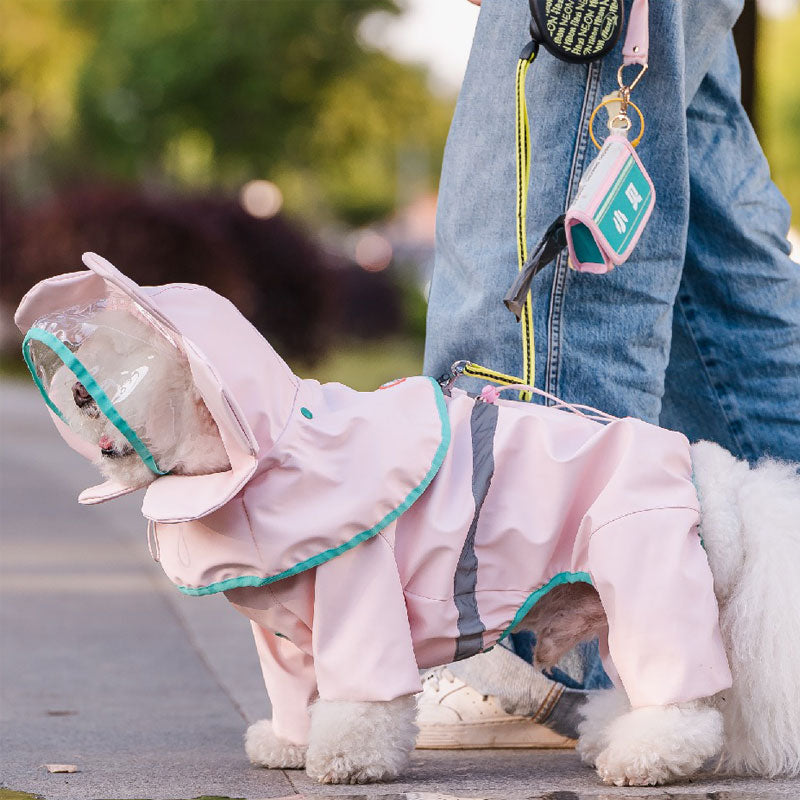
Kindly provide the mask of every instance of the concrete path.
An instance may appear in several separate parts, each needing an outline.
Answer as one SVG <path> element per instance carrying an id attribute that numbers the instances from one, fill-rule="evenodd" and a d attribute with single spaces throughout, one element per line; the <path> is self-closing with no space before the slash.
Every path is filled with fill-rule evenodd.
<path id="1" fill-rule="evenodd" d="M 663 791 L 608 790 L 568 751 L 418 752 L 403 783 L 368 787 L 323 787 L 310 783 L 303 772 L 262 770 L 250 767 L 243 753 L 242 734 L 248 722 L 270 714 L 247 622 L 218 597 L 188 598 L 178 594 L 149 556 L 138 495 L 88 509 L 74 502 L 79 490 L 99 481 L 95 471 L 60 441 L 34 388 L 7 380 L 0 388 L 0 753 L 0 786 L 55 800 L 150 798 L 156 800 L 216 795 L 247 799 L 308 796 L 405 798 L 419 800 L 449 797 L 512 798 L 667 797 Z M 721 781 L 710 778 L 670 789 L 670 795 L 706 797 L 709 791 L 731 792 L 718 798 L 800 797 L 800 781 Z M 47 773 L 43 763 L 75 763 L 80 771 L 72 775 Z"/>

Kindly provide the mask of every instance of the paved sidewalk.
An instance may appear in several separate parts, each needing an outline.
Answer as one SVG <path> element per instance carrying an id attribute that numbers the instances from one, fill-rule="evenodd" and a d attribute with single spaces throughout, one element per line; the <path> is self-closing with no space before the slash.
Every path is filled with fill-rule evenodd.
<path id="1" fill-rule="evenodd" d="M 247 622 L 218 597 L 188 598 L 177 593 L 148 554 L 144 523 L 138 511 L 140 494 L 88 509 L 74 502 L 78 491 L 99 480 L 93 469 L 61 443 L 34 388 L 7 381 L 0 387 L 0 570 L 0 753 L 0 786 L 59 800 L 146 798 L 161 800 L 214 795 L 239 798 L 316 797 L 375 797 L 426 800 L 442 797 L 516 799 L 548 795 L 554 800 L 582 797 L 668 797 L 662 790 L 612 790 L 599 784 L 593 772 L 581 766 L 573 753 L 561 751 L 418 752 L 403 783 L 366 787 L 323 787 L 311 783 L 301 771 L 265 771 L 249 766 L 243 752 L 242 735 L 247 723 L 270 712 Z M 800 781 L 722 781 L 709 777 L 669 790 L 669 796 L 709 797 L 708 791 L 727 791 L 718 800 L 769 797 L 800 798 Z M 43 763 L 75 763 L 81 771 L 72 775 L 47 773 Z"/>

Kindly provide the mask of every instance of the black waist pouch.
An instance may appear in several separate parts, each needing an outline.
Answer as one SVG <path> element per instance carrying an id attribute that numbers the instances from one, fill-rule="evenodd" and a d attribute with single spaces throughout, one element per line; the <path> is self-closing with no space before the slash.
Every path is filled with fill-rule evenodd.
<path id="1" fill-rule="evenodd" d="M 619 38 L 624 23 L 624 8 L 622 0 L 529 0 L 532 17 L 531 24 L 531 33 L 534 40 L 554 56 L 567 62 L 584 63 L 601 58 L 611 51 Z"/>

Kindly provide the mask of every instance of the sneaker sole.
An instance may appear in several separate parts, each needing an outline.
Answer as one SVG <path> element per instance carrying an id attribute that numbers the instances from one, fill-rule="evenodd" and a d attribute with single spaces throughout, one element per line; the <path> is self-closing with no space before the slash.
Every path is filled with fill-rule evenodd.
<path id="1" fill-rule="evenodd" d="M 542 725 L 525 718 L 517 718 L 503 721 L 481 723 L 429 726 L 421 728 L 416 744 L 416 749 L 514 749 L 518 748 L 545 749 L 571 749 L 575 747 L 576 741 L 559 734 Z"/>

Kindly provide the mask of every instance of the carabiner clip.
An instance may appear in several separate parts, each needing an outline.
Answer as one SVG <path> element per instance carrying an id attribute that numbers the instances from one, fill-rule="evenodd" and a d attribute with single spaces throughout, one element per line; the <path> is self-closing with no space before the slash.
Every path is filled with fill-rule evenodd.
<path id="1" fill-rule="evenodd" d="M 452 364 L 448 372 L 441 376 L 438 380 L 439 385 L 444 393 L 448 394 L 450 389 L 455 382 L 463 373 L 469 362 L 466 360 L 459 360 Z"/>
<path id="2" fill-rule="evenodd" d="M 630 84 L 625 84 L 624 77 L 624 70 L 626 66 L 636 66 L 623 64 L 618 69 L 617 78 L 620 91 L 624 94 L 626 93 L 629 95 L 638 84 L 648 69 L 649 64 L 642 64 L 639 72 Z"/>

